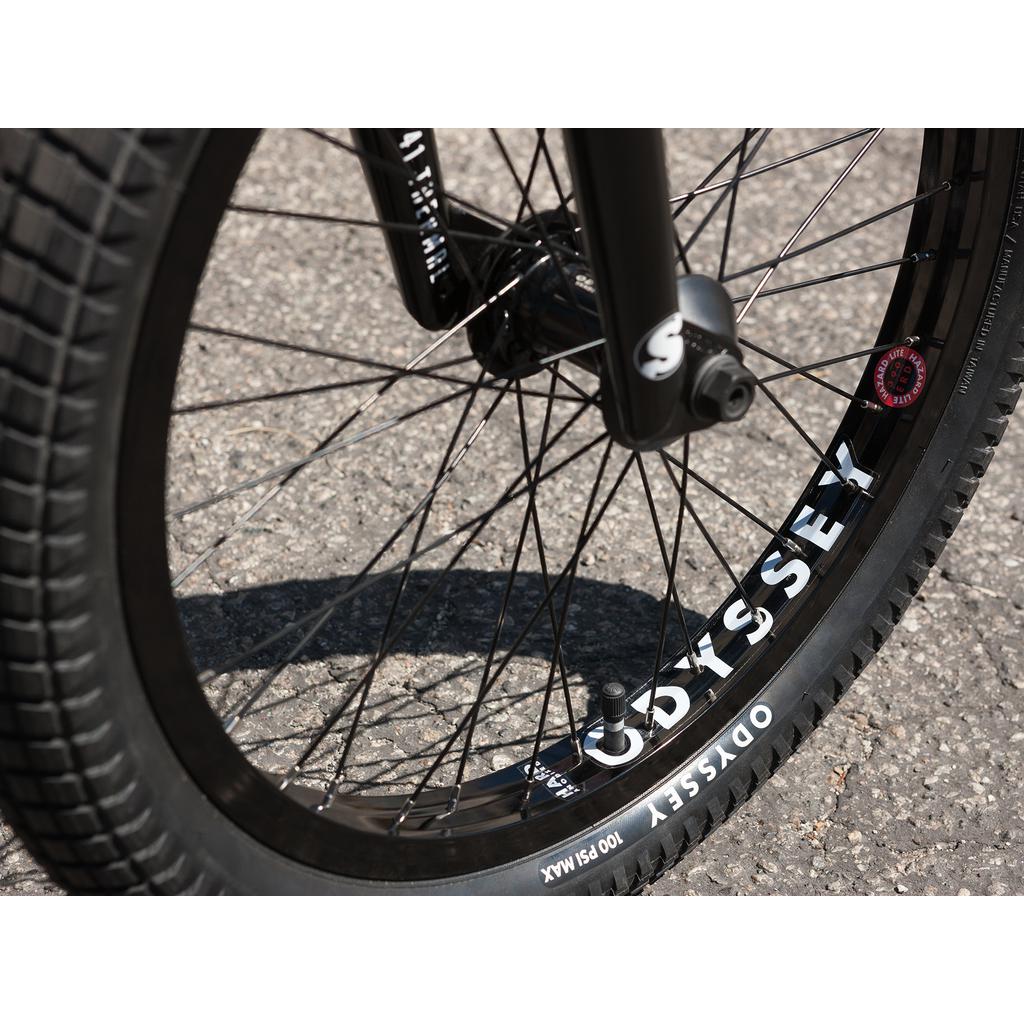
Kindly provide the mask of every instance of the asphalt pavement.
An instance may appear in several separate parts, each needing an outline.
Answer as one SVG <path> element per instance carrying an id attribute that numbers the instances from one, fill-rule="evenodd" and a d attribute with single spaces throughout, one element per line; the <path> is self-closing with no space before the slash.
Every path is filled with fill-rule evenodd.
<path id="1" fill-rule="evenodd" d="M 953 541 L 888 643 L 833 714 L 761 792 L 696 851 L 648 890 L 649 894 L 1024 893 L 1024 829 L 1021 758 L 1024 748 L 1024 445 L 1014 422 Z M 404 384 L 365 413 L 367 425 L 410 416 L 361 444 L 316 461 L 286 492 L 183 581 L 180 612 L 198 665 L 207 666 L 323 601 L 342 578 L 351 578 L 432 483 L 465 404 L 447 400 L 420 418 L 423 392 Z M 404 365 L 435 335 L 410 335 L 377 233 L 342 225 L 235 213 L 226 218 L 193 318 L 201 324 L 347 352 L 358 336 L 377 361 Z M 418 773 L 472 701 L 492 622 L 512 564 L 521 519 L 513 515 L 471 544 L 443 598 L 412 624 L 378 673 L 342 787 L 397 791 Z M 641 481 L 629 479 L 584 555 L 566 634 L 571 701 L 579 714 L 605 678 L 640 679 L 649 672 L 665 578 Z M 178 509 L 268 468 L 300 459 L 378 385 L 370 384 L 181 416 L 172 437 L 168 504 Z M 368 594 L 343 621 L 330 623 L 240 724 L 236 737 L 256 764 L 274 771 L 291 764 L 352 684 L 357 665 L 375 650 L 390 606 Z M 885 270 L 759 299 L 744 326 L 744 335 L 793 361 L 808 362 L 872 343 L 895 271 Z M 770 404 L 759 403 L 742 423 L 693 440 L 693 465 L 769 522 L 781 521 L 818 459 Z M 302 132 L 273 132 L 262 140 L 235 195 L 237 203 L 354 218 L 373 218 L 352 157 Z M 193 331 L 186 347 L 176 406 L 342 382 L 353 368 L 315 355 Z M 744 183 L 738 195 L 727 270 L 741 269 L 773 255 L 864 142 L 863 137 Z M 486 424 L 432 508 L 430 538 L 481 513 L 523 465 L 515 399 L 487 391 L 466 422 Z M 507 765 L 529 748 L 547 674 L 550 635 L 518 652 L 481 719 L 466 777 Z M 820 238 L 914 195 L 917 133 L 883 134 L 803 239 Z M 482 207 L 515 216 L 506 166 L 485 132 L 440 135 L 449 188 Z M 779 269 L 772 287 L 882 263 L 901 253 L 907 213 L 839 240 Z M 578 532 L 600 448 L 551 479 L 541 514 L 552 571 Z M 680 582 L 688 620 L 701 622 L 729 592 L 729 581 L 698 533 L 682 537 Z M 173 523 L 170 548 L 175 573 L 195 563 L 261 492 L 253 490 Z M 739 131 L 670 134 L 672 190 L 685 194 L 738 141 Z M 817 443 L 826 445 L 845 402 L 808 381 L 789 379 L 777 391 Z M 720 192 L 695 200 L 679 223 L 696 271 L 718 272 L 727 205 L 698 230 Z M 733 566 L 748 565 L 765 538 L 706 493 L 694 498 Z M 0 820 L 0 894 L 59 892 Z M 250 659 L 209 691 L 210 703 L 222 714 L 244 702 L 275 662 L 271 652 Z M 523 623 L 542 589 L 544 569 L 530 540 L 507 621 Z M 749 166 L 771 162 L 843 133 L 777 131 Z M 545 377 L 523 381 L 528 445 L 542 435 Z M 328 785 L 344 740 L 331 735 L 308 763 L 311 783 Z M 652 500 L 666 530 L 671 530 L 672 486 L 652 462 Z M 444 564 L 440 552 L 418 564 L 408 583 L 410 595 L 426 594 Z M 503 136 L 523 177 L 531 164 L 532 132 Z M 596 412 L 587 410 L 565 436 L 566 453 L 593 435 Z M 821 372 L 835 387 L 852 388 L 863 363 L 854 361 Z M 541 164 L 531 193 L 537 209 L 554 205 L 553 182 Z M 558 430 L 579 407 L 563 384 L 550 429 Z M 565 702 L 551 701 L 547 735 L 566 729 Z M 430 380 L 430 398 L 451 394 L 459 385 Z M 728 284 L 736 297 L 758 278 L 750 274 Z M 581 388 L 593 387 L 584 370 L 566 371 Z M 451 375 L 472 382 L 472 364 L 458 364 Z M 754 356 L 756 373 L 774 365 Z"/>

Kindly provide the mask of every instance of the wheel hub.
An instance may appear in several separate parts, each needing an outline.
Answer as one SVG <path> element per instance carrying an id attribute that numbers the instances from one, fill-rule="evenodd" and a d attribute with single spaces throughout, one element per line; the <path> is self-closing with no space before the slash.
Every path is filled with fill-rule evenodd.
<path id="1" fill-rule="evenodd" d="M 597 293 L 583 254 L 555 259 L 541 246 L 508 247 L 506 235 L 501 246 L 495 245 L 485 257 L 486 292 L 498 296 L 486 313 L 472 321 L 468 330 L 471 347 L 481 365 L 498 378 L 518 378 L 538 373 L 558 355 L 602 378 L 602 409 L 612 438 L 623 440 L 621 411 L 607 380 Z M 679 311 L 640 340 L 633 353 L 636 370 L 652 382 L 670 377 L 683 361 L 686 369 L 671 418 L 659 434 L 640 443 L 625 441 L 630 447 L 648 449 L 663 447 L 688 433 L 740 419 L 750 410 L 757 380 L 743 364 L 731 298 L 719 282 L 701 275 L 685 275 L 677 280 Z M 579 237 L 576 228 L 556 212 L 541 214 L 527 226 L 562 252 L 575 252 Z"/>

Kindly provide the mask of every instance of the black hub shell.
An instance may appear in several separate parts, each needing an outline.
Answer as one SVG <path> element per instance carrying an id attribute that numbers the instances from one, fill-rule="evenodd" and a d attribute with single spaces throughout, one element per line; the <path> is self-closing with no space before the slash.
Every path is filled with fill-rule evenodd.
<path id="1" fill-rule="evenodd" d="M 492 295 L 506 289 L 505 295 L 469 327 L 470 344 L 481 364 L 496 377 L 515 378 L 539 372 L 543 367 L 541 360 L 564 351 L 568 359 L 602 377 L 602 395 L 615 395 L 606 378 L 606 361 L 600 344 L 585 348 L 603 337 L 594 283 L 582 256 L 559 263 L 536 247 L 513 250 L 502 248 L 492 257 L 487 280 Z M 676 281 L 684 354 L 684 369 L 672 413 L 661 433 L 640 443 L 627 437 L 614 399 L 601 404 L 611 436 L 628 447 L 650 450 L 662 447 L 687 433 L 743 418 L 754 399 L 756 380 L 743 365 L 732 300 L 721 284 L 703 275 L 687 275 Z M 545 235 L 565 248 L 575 245 L 576 229 L 555 214 L 542 214 Z"/>

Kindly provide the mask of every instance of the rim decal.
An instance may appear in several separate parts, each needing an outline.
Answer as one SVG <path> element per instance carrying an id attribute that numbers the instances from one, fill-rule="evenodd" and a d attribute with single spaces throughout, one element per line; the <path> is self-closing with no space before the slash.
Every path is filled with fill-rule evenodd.
<path id="1" fill-rule="evenodd" d="M 889 408 L 903 408 L 913 404 L 922 394 L 927 375 L 927 368 L 924 358 L 915 350 L 907 345 L 899 345 L 892 348 L 882 355 L 875 367 L 873 375 L 874 389 L 879 400 Z"/>
<path id="2" fill-rule="evenodd" d="M 652 679 L 631 696 L 626 724 L 629 745 L 624 753 L 609 756 L 601 747 L 603 732 L 599 722 L 592 722 L 585 734 L 584 757 L 602 768 L 619 768 L 634 761 L 650 749 L 651 740 L 677 727 L 687 716 L 694 698 L 731 677 L 746 654 L 755 654 L 761 646 L 772 641 L 774 621 L 785 611 L 789 602 L 806 588 L 822 558 L 829 554 L 863 508 L 863 496 L 870 496 L 877 477 L 858 464 L 850 441 L 839 440 L 828 461 L 836 469 L 821 468 L 808 504 L 801 505 L 782 533 L 802 545 L 795 550 L 770 549 L 752 571 L 757 583 L 770 588 L 750 610 L 746 599 L 735 592 L 694 639 L 695 666 L 684 652 L 669 660 L 654 693 Z M 653 701 L 671 700 L 671 708 L 655 705 L 651 729 L 644 728 L 644 718 Z M 753 593 L 753 580 L 746 589 Z"/>
<path id="3" fill-rule="evenodd" d="M 780 529 L 781 544 L 769 546 L 742 581 L 744 591 L 754 596 L 753 613 L 735 590 L 693 638 L 695 665 L 683 650 L 667 658 L 655 691 L 652 677 L 629 694 L 624 726 L 629 743 L 622 754 L 610 755 L 603 750 L 601 718 L 592 719 L 579 727 L 582 751 L 564 738 L 538 755 L 535 779 L 542 782 L 531 795 L 533 809 L 580 797 L 641 760 L 678 733 L 687 729 L 711 703 L 720 701 L 739 673 L 775 638 L 773 630 L 791 614 L 793 602 L 820 578 L 872 497 L 878 476 L 859 461 L 851 440 L 836 438 L 804 498 Z M 704 752 L 719 775 L 746 744 L 742 731 L 729 740 L 741 724 L 754 735 L 769 723 L 760 714 L 754 723 L 744 718 L 753 708 L 739 715 Z M 529 776 L 529 758 L 490 777 L 496 790 Z M 562 874 L 552 869 L 550 885 L 602 856 L 600 847 L 594 856 L 577 857 L 574 868 L 562 864 Z M 645 800 L 640 801 L 643 832 L 654 826 Z M 696 772 L 699 757 L 685 762 Z M 798 542 L 797 548 L 784 548 L 787 539 Z M 579 850 L 561 850 L 560 860 Z M 633 842 L 620 824 L 622 839 Z M 597 831 L 588 838 L 588 844 L 598 840 Z"/>

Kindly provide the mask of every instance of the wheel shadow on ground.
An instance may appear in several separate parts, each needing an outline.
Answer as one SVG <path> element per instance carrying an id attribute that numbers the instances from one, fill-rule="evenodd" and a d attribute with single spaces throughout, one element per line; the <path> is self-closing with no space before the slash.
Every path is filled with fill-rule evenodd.
<path id="1" fill-rule="evenodd" d="M 328 621 L 299 651 L 295 650 L 309 624 L 294 629 L 278 642 L 255 651 L 237 662 L 237 670 L 273 670 L 288 658 L 296 664 L 376 656 L 390 619 L 390 634 L 399 633 L 388 653 L 398 656 L 418 656 L 453 665 L 470 657 L 486 661 L 506 596 L 507 573 L 460 568 L 445 575 L 440 571 L 420 570 L 409 573 L 398 609 L 392 614 L 399 577 L 381 580 L 338 608 Z M 562 647 L 568 671 L 587 683 L 591 706 L 602 683 L 610 679 L 637 686 L 651 676 L 657 651 L 663 610 L 663 598 L 630 586 L 581 576 L 574 581 Z M 354 577 L 331 577 L 323 579 L 302 579 L 178 599 L 178 609 L 197 671 L 213 670 L 331 601 L 351 584 Z M 509 596 L 495 658 L 500 660 L 518 640 L 515 657 L 551 661 L 555 626 L 561 621 L 565 584 L 557 588 L 547 606 L 541 607 L 548 591 L 541 572 L 521 571 Z M 677 609 L 669 607 L 663 654 L 667 659 L 685 645 Z M 683 621 L 692 638 L 707 619 L 693 610 L 683 608 Z"/>

